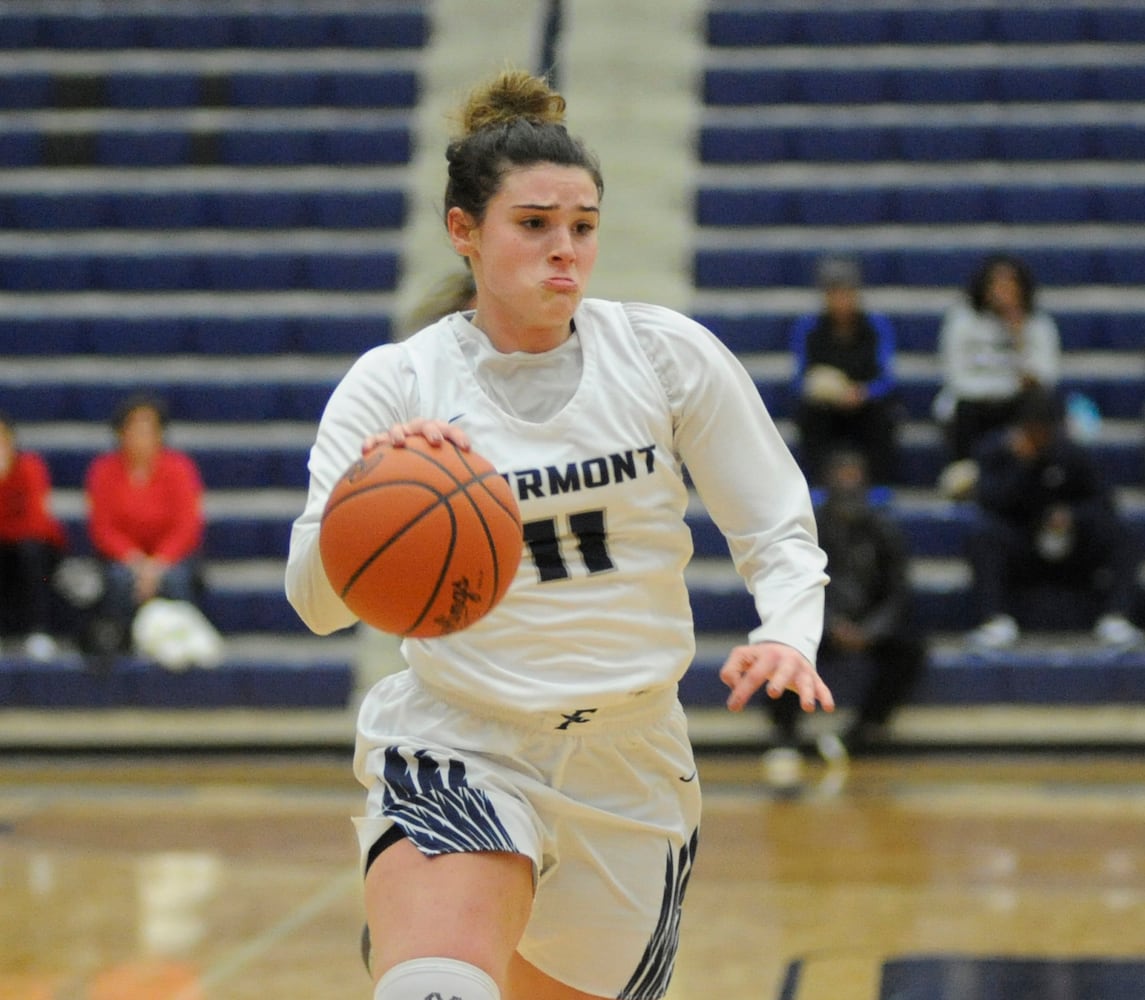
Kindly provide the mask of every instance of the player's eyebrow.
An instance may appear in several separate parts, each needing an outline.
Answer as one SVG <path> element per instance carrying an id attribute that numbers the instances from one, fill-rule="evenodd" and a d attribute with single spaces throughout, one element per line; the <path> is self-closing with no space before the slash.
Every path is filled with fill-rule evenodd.
<path id="1" fill-rule="evenodd" d="M 553 204 L 549 205 L 529 203 L 523 203 L 511 206 L 516 209 L 539 211 L 552 211 L 556 210 L 561 206 Z M 583 212 L 599 214 L 600 210 L 598 206 L 592 205 L 581 205 L 577 210 Z"/>

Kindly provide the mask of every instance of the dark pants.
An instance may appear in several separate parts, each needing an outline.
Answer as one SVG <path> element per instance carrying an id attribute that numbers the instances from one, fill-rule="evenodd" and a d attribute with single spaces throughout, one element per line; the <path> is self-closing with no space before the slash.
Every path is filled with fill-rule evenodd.
<path id="1" fill-rule="evenodd" d="M 1001 400 L 960 400 L 956 403 L 948 430 L 948 446 L 955 461 L 971 458 L 979 442 L 991 432 L 1007 426 L 1014 421 L 1019 403 L 1018 397 Z"/>
<path id="2" fill-rule="evenodd" d="M 884 485 L 896 482 L 899 474 L 896 435 L 897 402 L 884 398 L 870 401 L 852 410 L 814 404 L 805 400 L 800 403 L 797 413 L 800 458 L 805 474 L 812 485 L 822 485 L 828 460 L 832 452 L 845 448 L 860 453 L 866 462 L 871 483 Z"/>
<path id="3" fill-rule="evenodd" d="M 47 543 L 35 539 L 9 543 L 0 543 L 0 606 L 3 610 L 3 629 L 6 633 L 21 635 L 50 631 L 52 600 L 51 576 L 59 559 L 59 551 Z"/>
<path id="4" fill-rule="evenodd" d="M 895 710 L 905 703 L 926 666 L 927 650 L 924 640 L 902 632 L 874 642 L 863 654 L 844 653 L 826 638 L 820 648 L 818 660 L 820 672 L 835 694 L 842 696 L 847 689 L 855 689 L 856 727 L 885 725 Z M 795 743 L 802 710 L 798 696 L 790 690 L 774 701 L 763 692 L 761 696 L 782 743 Z"/>
<path id="5" fill-rule="evenodd" d="M 1089 509 L 1075 518 L 1074 531 L 1075 542 L 1069 554 L 1060 560 L 1047 561 L 1036 550 L 1035 528 L 1019 527 L 989 513 L 981 512 L 969 539 L 969 552 L 981 618 L 985 620 L 999 614 L 1015 614 L 1017 593 L 1021 588 L 1041 584 L 1052 584 L 1078 589 L 1095 589 L 1100 595 L 1102 612 L 1133 616 L 1136 591 L 1135 573 L 1138 551 L 1124 524 L 1114 511 L 1105 508 Z"/>
<path id="6" fill-rule="evenodd" d="M 130 636 L 131 624 L 140 605 L 135 594 L 135 580 L 133 572 L 126 564 L 108 561 L 103 564 L 104 594 L 95 613 L 87 643 L 94 653 L 126 652 L 131 646 Z M 200 568 L 196 560 L 190 559 L 170 565 L 161 580 L 155 596 L 173 600 L 185 601 L 198 605 L 202 592 Z"/>

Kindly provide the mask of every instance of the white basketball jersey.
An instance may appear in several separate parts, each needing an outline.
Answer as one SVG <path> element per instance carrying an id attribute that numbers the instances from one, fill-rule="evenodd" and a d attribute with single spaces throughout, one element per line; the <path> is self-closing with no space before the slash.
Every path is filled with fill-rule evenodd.
<path id="1" fill-rule="evenodd" d="M 411 668 L 430 687 L 472 702 L 542 709 L 601 707 L 674 683 L 693 660 L 694 640 L 684 570 L 693 550 L 684 515 L 688 500 L 684 462 L 728 542 L 765 621 L 752 637 L 784 640 L 813 659 L 821 626 L 824 559 L 816 544 L 807 488 L 743 367 L 706 330 L 675 312 L 655 307 L 585 299 L 574 317 L 583 362 L 579 382 L 563 406 L 542 421 L 520 420 L 480 384 L 461 345 L 466 337 L 483 336 L 458 313 L 402 342 L 367 353 L 333 394 L 311 455 L 311 496 L 292 536 L 287 592 L 306 621 L 319 632 L 352 622 L 324 580 L 316 552 L 317 519 L 334 480 L 356 455 L 364 435 L 417 416 L 447 420 L 466 430 L 474 449 L 492 462 L 514 491 L 524 524 L 525 550 L 514 581 L 498 608 L 465 630 L 432 640 L 406 640 L 402 649 Z"/>

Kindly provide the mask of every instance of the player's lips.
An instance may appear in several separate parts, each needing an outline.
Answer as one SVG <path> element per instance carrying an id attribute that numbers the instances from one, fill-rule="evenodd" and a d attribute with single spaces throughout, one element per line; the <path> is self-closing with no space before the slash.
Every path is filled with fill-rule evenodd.
<path id="1" fill-rule="evenodd" d="M 552 276 L 544 280 L 545 287 L 557 291 L 575 291 L 578 287 L 577 281 L 573 278 L 565 276 Z"/>

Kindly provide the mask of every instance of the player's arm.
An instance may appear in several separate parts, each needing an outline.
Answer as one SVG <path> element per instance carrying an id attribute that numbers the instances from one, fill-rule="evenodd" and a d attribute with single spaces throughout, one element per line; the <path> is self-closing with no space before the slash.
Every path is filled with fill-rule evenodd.
<path id="1" fill-rule="evenodd" d="M 325 408 L 309 458 L 309 486 L 305 508 L 292 527 L 285 577 L 286 596 L 307 627 L 317 634 L 327 634 L 354 625 L 357 619 L 332 588 L 322 566 L 318 542 L 322 513 L 333 486 L 354 461 L 361 456 L 364 443 L 373 435 L 411 418 L 412 376 L 400 361 L 399 347 L 392 345 L 375 349 L 359 359 L 335 389 Z"/>

